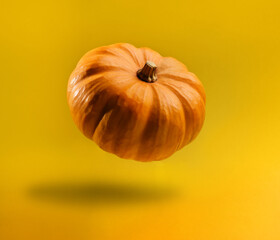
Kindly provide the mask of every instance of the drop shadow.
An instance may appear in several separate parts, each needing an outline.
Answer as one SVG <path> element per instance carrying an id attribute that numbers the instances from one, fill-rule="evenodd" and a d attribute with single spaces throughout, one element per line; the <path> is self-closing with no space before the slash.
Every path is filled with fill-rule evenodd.
<path id="1" fill-rule="evenodd" d="M 133 203 L 154 202 L 162 201 L 170 199 L 176 197 L 178 192 L 171 188 L 161 188 L 157 186 L 138 185 L 118 183 L 98 182 L 86 182 L 84 183 L 61 183 L 43 184 L 34 186 L 28 189 L 28 195 L 34 199 L 38 200 L 42 200 L 56 202 L 66 203 L 89 204 L 112 204 L 116 203 L 121 204 Z"/>

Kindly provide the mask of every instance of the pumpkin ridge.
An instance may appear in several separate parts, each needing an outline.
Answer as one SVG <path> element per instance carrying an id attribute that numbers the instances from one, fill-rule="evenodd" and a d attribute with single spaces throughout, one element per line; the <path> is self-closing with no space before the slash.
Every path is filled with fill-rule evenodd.
<path id="1" fill-rule="evenodd" d="M 76 112 L 79 113 L 80 111 L 80 114 L 73 114 L 74 119 L 78 126 L 82 131 L 83 127 L 83 124 L 84 120 L 88 113 L 87 107 L 88 109 L 88 104 L 86 101 L 93 91 L 96 91 L 96 87 L 101 84 L 101 81 L 97 81 L 99 82 L 94 83 L 93 84 L 90 88 L 85 94 L 82 99 L 81 96 L 80 91 L 82 91 L 82 88 L 80 87 L 73 90 L 72 88 L 72 90 L 68 96 L 68 100 L 70 108 L 72 109 L 72 113 Z M 83 114 L 85 114 L 85 115 L 83 118 Z M 92 83 L 93 82 L 90 82 L 88 83 Z"/>
<path id="2" fill-rule="evenodd" d="M 102 74 L 102 75 L 109 70 L 103 67 L 92 67 L 94 68 L 90 68 L 86 70 L 83 70 L 84 74 L 79 74 L 82 75 L 81 77 L 77 83 L 78 84 L 79 84 L 85 81 L 86 79 L 91 78 L 97 75 L 97 76 Z"/>
<path id="3" fill-rule="evenodd" d="M 181 148 L 191 141 L 194 134 L 192 130 L 192 132 L 191 134 L 187 133 L 187 124 L 189 124 L 191 125 L 190 129 L 193 130 L 193 118 L 194 120 L 192 108 L 187 99 L 186 99 L 181 95 L 179 91 L 172 86 L 169 85 L 165 83 L 160 83 L 165 86 L 177 96 L 182 105 L 184 114 L 185 122 L 185 128 L 184 137 L 182 143 L 181 142 L 177 149 L 177 150 Z M 189 111 L 185 108 L 183 103 L 186 103 L 187 106 L 190 111 Z M 188 134 L 190 136 L 187 140 L 185 139 Z M 188 116 L 187 113 L 190 113 L 191 111 L 191 117 Z M 191 124 L 188 122 L 186 122 L 190 120 L 191 120 Z"/>
<path id="4" fill-rule="evenodd" d="M 182 102 L 181 98 L 177 93 L 177 91 L 173 91 L 175 90 L 167 84 L 165 83 L 160 83 L 160 85 L 168 89 L 168 91 L 172 92 L 178 99 L 178 101 L 180 104 L 181 108 L 184 113 L 183 115 L 184 121 L 182 122 L 186 123 L 187 119 L 186 115 L 186 111 Z M 182 124 L 185 125 L 182 127 L 184 127 L 182 139 L 179 142 L 176 148 L 176 151 L 181 147 L 182 143 L 183 143 L 186 136 L 186 124 Z"/>
<path id="5" fill-rule="evenodd" d="M 82 72 L 86 71 L 92 68 L 105 68 L 101 71 L 107 71 L 111 70 L 124 71 L 128 72 L 130 71 L 128 67 L 120 65 L 113 65 L 113 63 L 111 62 L 107 63 L 106 60 L 102 59 L 101 59 L 97 61 L 90 61 L 95 63 L 88 63 L 86 66 L 85 63 L 82 67 L 78 67 L 77 70 L 80 70 Z M 118 58 L 117 56 L 116 58 Z"/>
<path id="6" fill-rule="evenodd" d="M 121 45 L 120 48 L 121 49 L 125 52 L 129 54 L 129 55 L 134 61 L 134 63 L 138 66 L 136 67 L 141 67 L 140 62 L 137 56 L 137 54 L 135 54 L 135 52 L 123 45 Z"/>
<path id="7" fill-rule="evenodd" d="M 110 55 L 119 56 L 115 54 L 115 52 L 108 51 L 111 50 L 113 48 L 119 47 L 118 46 L 118 44 L 112 44 L 108 46 L 105 46 L 97 47 L 88 52 L 84 54 L 78 63 L 78 64 L 80 63 L 86 59 L 100 55 Z"/>
<path id="8" fill-rule="evenodd" d="M 151 49 L 147 47 L 142 47 L 138 49 L 141 50 L 145 62 L 150 61 L 154 62 L 158 67 L 161 60 L 161 58 L 163 58 L 160 54 Z"/>
<path id="9" fill-rule="evenodd" d="M 97 49 L 96 50 L 96 54 L 101 55 L 110 55 L 118 57 L 118 55 L 114 52 L 110 51 L 110 49 L 99 49 L 101 50 Z"/>
<path id="10" fill-rule="evenodd" d="M 98 66 L 93 66 L 88 68 L 87 70 L 82 69 L 78 69 L 70 76 L 77 76 L 74 78 L 78 78 L 74 81 L 76 82 L 71 82 L 71 79 L 70 81 L 70 85 L 72 85 L 79 84 L 85 80 L 90 77 L 94 77 L 96 75 L 104 74 L 109 72 L 118 71 L 122 71 L 127 72 L 127 70 L 125 69 L 120 69 L 119 67 L 115 66 L 100 66 L 96 65 Z M 74 77 L 70 78 L 73 79 Z"/>
<path id="11" fill-rule="evenodd" d="M 143 157 L 143 153 L 144 153 L 146 149 L 142 148 L 147 145 L 147 140 L 150 141 L 156 138 L 159 129 L 160 115 L 160 100 L 157 92 L 154 87 L 151 84 L 151 88 L 154 94 L 153 95 L 153 103 L 151 109 L 150 107 L 150 112 L 147 118 L 146 125 L 144 128 L 140 138 L 141 138 L 140 145 L 137 154 Z M 154 151 L 150 151 L 148 156 L 145 157 L 147 157 L 154 154 Z M 149 145 L 155 146 L 153 142 L 149 142 L 148 146 Z M 151 123 L 151 120 L 155 122 Z M 152 120 L 155 119 L 157 120 Z"/>
<path id="12" fill-rule="evenodd" d="M 119 61 L 119 59 L 126 62 L 126 64 L 125 66 L 127 67 L 126 71 L 128 71 L 131 69 L 127 66 L 130 66 L 132 63 L 127 57 L 122 54 L 124 53 L 130 57 L 134 60 L 134 64 L 136 63 L 132 54 L 129 49 L 128 49 L 123 45 L 125 44 L 121 44 L 116 46 L 112 45 L 112 47 L 105 50 L 107 51 L 99 57 L 102 59 L 99 61 L 103 61 L 105 60 L 101 58 L 103 55 L 103 57 L 107 57 L 107 55 L 106 53 L 110 53 L 111 56 L 117 58 L 116 61 Z M 122 66 L 118 66 L 121 68 L 122 68 Z"/>
<path id="13" fill-rule="evenodd" d="M 88 135 L 90 136 L 89 138 L 93 139 L 94 137 L 94 133 L 95 135 L 96 130 L 104 118 L 108 113 L 112 111 L 113 107 L 109 107 L 105 105 L 105 108 L 104 106 L 103 111 L 101 111 L 100 115 L 97 120 L 94 127 L 93 128 L 92 132 Z"/>
<path id="14" fill-rule="evenodd" d="M 113 109 L 117 102 L 118 97 L 117 95 L 113 95 L 106 99 L 105 97 L 106 102 L 105 100 L 104 102 L 104 96 L 106 96 L 106 92 L 109 90 L 105 88 L 103 90 L 102 87 L 102 81 L 101 83 L 100 81 L 98 86 L 92 87 L 92 89 L 88 94 L 88 96 L 94 96 L 88 102 L 84 101 L 84 106 L 85 104 L 84 111 L 85 116 L 82 120 L 82 125 L 84 126 L 83 131 L 88 137 L 92 139 L 95 132 L 97 128 L 101 121 L 107 113 Z M 97 118 L 92 116 L 94 115 L 93 114 L 98 111 Z M 94 119 L 94 126 L 92 122 L 89 123 L 88 120 L 91 120 Z M 90 127 L 91 131 L 90 132 L 86 131 L 85 130 L 85 126 L 88 130 Z M 100 88 L 101 86 L 101 90 L 95 88 Z M 96 93 L 92 94 L 96 91 Z"/>
<path id="15" fill-rule="evenodd" d="M 70 96 L 72 94 L 73 96 L 76 91 L 80 91 L 80 87 L 81 88 L 88 86 L 91 82 L 96 81 L 96 83 L 100 82 L 103 77 L 103 74 L 99 74 L 97 75 L 98 74 L 90 76 L 89 77 L 75 84 L 70 84 L 69 87 L 71 90 L 68 90 Z M 91 87 L 93 87 L 92 85 Z"/>
<path id="16" fill-rule="evenodd" d="M 185 83 L 196 90 L 200 95 L 203 99 L 205 103 L 205 95 L 204 90 L 200 82 L 196 83 L 196 82 L 191 80 L 187 77 L 184 77 L 172 74 L 165 73 L 161 73 L 157 76 L 167 78 L 172 80 L 181 82 Z M 190 72 L 186 73 L 189 74 L 190 74 Z"/>
<path id="17" fill-rule="evenodd" d="M 117 126 L 115 130 L 117 134 L 115 135 L 114 142 L 115 144 L 111 146 L 113 152 L 119 152 L 118 149 L 122 149 L 122 147 L 121 146 L 126 144 L 125 141 L 123 143 L 123 139 L 127 139 L 124 137 L 131 132 L 127 129 L 128 125 L 126 124 L 130 124 L 130 127 L 135 124 L 137 123 L 134 121 L 129 121 L 128 117 L 124 118 L 124 115 L 121 115 L 117 122 L 115 118 L 120 112 L 128 114 L 128 116 L 137 116 L 137 113 L 132 105 L 127 103 L 133 99 L 128 99 L 125 93 L 127 91 L 135 85 L 137 84 L 137 82 L 133 82 L 124 90 L 124 94 L 119 94 L 114 96 L 114 106 L 109 110 L 112 110 L 110 116 L 108 117 L 108 121 L 107 126 L 112 126 L 117 124 Z M 119 126 L 120 122 L 128 122 L 126 123 L 124 128 Z M 124 154 L 118 153 L 119 155 L 123 155 Z"/>
<path id="18" fill-rule="evenodd" d="M 117 53 L 118 52 L 114 52 L 114 55 L 111 56 L 106 54 L 101 54 L 90 56 L 88 56 L 83 59 L 82 58 L 78 64 L 77 64 L 76 68 L 77 72 L 80 68 L 81 70 L 79 71 L 83 72 L 85 68 L 89 68 L 93 65 L 110 68 L 116 68 L 116 70 L 122 70 L 128 72 L 132 71 L 129 65 L 132 63 L 126 60 L 122 55 Z M 128 64 L 115 64 L 117 63 L 121 63 L 121 61 L 124 61 Z M 114 61 L 110 60 L 114 57 Z"/>
<path id="19" fill-rule="evenodd" d="M 119 98 L 119 102 L 123 103 L 123 102 L 127 101 L 125 102 L 131 103 L 126 105 L 126 112 L 131 112 L 130 115 L 131 117 L 132 115 L 132 119 L 135 118 L 133 122 L 133 124 L 129 125 L 130 128 L 133 129 L 135 128 L 137 123 L 138 113 L 134 106 L 135 104 L 139 104 L 133 96 L 128 96 L 126 93 L 131 89 L 140 83 L 136 82 L 132 82 L 125 90 L 125 97 L 121 97 Z M 130 134 L 130 129 L 127 129 L 128 126 L 128 125 L 125 126 L 127 127 L 123 128 L 119 128 L 116 135 L 116 143 L 120 143 L 115 145 L 115 152 L 120 147 L 122 143 L 121 139 L 126 138 L 124 137 L 128 134 L 126 133 Z M 130 121 L 127 119 L 125 120 L 128 120 L 128 124 L 129 124 Z M 141 105 L 144 103 L 140 103 Z M 138 135 L 141 136 L 141 134 Z M 134 139 L 133 139 L 134 141 L 136 140 Z M 128 130 L 128 132 L 126 131 L 127 130 Z"/>
<path id="20" fill-rule="evenodd" d="M 110 67 L 103 65 L 99 66 L 95 66 L 91 67 L 85 71 L 85 75 L 82 77 L 81 81 L 86 78 L 96 74 L 104 74 L 106 72 L 114 71 L 118 70 L 117 71 L 121 70 L 126 71 L 126 69 L 120 69 L 119 67 L 115 66 L 110 66 Z"/>

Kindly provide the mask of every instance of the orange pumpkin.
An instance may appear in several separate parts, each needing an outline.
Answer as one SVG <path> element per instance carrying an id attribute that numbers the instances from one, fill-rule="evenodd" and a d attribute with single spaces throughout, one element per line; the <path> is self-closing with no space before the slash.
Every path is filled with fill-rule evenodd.
<path id="1" fill-rule="evenodd" d="M 94 49 L 85 54 L 78 63 L 71 75 L 68 83 L 67 96 L 69 106 L 74 121 L 84 135 L 94 141 L 105 151 L 113 153 L 122 158 L 144 161 L 153 161 L 167 158 L 193 140 L 199 132 L 204 122 L 205 110 L 205 92 L 203 86 L 196 76 L 187 69 L 184 64 L 171 57 L 163 57 L 158 53 L 148 48 L 137 48 L 127 43 L 120 43 Z"/>

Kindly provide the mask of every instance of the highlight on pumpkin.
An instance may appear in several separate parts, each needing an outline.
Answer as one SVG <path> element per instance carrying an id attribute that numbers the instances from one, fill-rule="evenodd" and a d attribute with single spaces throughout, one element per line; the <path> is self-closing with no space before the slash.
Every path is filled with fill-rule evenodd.
<path id="1" fill-rule="evenodd" d="M 185 65 L 172 57 L 164 57 L 150 48 L 137 48 L 127 43 L 120 43 L 97 48 L 90 51 L 83 56 L 69 78 L 67 92 L 68 103 L 74 122 L 83 134 L 92 140 L 101 148 L 122 158 L 136 160 L 145 162 L 161 160 L 169 157 L 175 152 L 188 144 L 197 136 L 203 125 L 205 114 L 205 92 L 202 84 L 195 74 L 189 72 Z"/>

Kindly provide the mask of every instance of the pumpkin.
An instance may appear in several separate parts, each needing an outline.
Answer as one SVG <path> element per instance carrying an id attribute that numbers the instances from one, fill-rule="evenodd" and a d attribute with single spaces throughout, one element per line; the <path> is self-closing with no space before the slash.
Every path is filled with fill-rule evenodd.
<path id="1" fill-rule="evenodd" d="M 92 140 L 101 148 L 122 158 L 136 160 L 145 162 L 165 159 L 189 143 L 197 136 L 203 125 L 205 114 L 205 92 L 202 84 L 196 76 L 188 70 L 184 64 L 171 57 L 163 57 L 158 53 L 148 48 L 137 48 L 127 43 L 119 43 L 107 46 L 99 47 L 90 51 L 83 56 L 72 73 L 68 82 L 67 95 L 68 103 L 74 122 L 85 136 Z"/>

